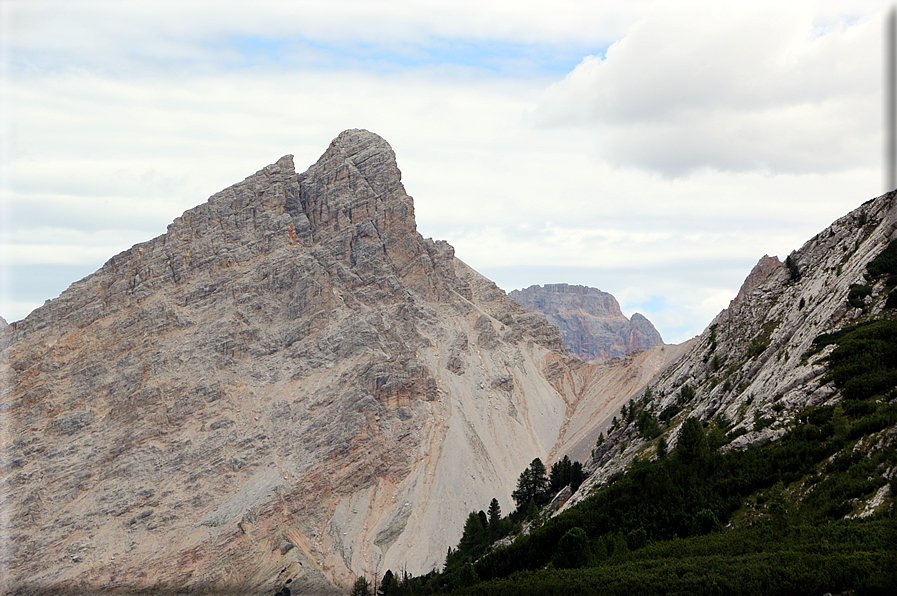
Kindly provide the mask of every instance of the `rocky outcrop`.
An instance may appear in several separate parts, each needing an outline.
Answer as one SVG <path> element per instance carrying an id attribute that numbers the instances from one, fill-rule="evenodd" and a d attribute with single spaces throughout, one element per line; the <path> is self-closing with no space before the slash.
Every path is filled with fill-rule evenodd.
<path id="1" fill-rule="evenodd" d="M 514 290 L 508 295 L 531 311 L 542 315 L 560 329 L 564 344 L 573 356 L 588 362 L 602 361 L 623 356 L 632 351 L 663 345 L 662 337 L 647 318 L 636 312 L 630 321 L 623 314 L 617 301 L 611 294 L 586 286 L 562 284 L 547 284 L 543 286 L 535 285 L 522 290 Z"/>
<path id="2" fill-rule="evenodd" d="M 441 564 L 469 512 L 497 497 L 507 512 L 518 473 L 536 456 L 547 458 L 584 432 L 580 419 L 617 406 L 642 385 L 636 361 L 620 372 L 613 396 L 601 395 L 600 370 L 566 356 L 558 329 L 512 300 L 497 286 L 454 257 L 451 245 L 421 237 L 390 146 L 367 130 L 344 131 L 310 169 L 298 175 L 288 155 L 175 219 L 165 234 L 114 256 L 99 270 L 4 331 L 2 414 L 3 591 L 15 594 L 106 592 L 272 594 L 290 578 L 292 593 L 325 594 L 350 586 L 356 574 L 381 575 L 388 569 L 421 573 Z"/>
<path id="3" fill-rule="evenodd" d="M 771 257 L 764 255 L 752 269 L 746 278 L 735 297 L 730 303 L 728 308 L 723 312 L 728 313 L 730 309 L 734 309 L 739 305 L 774 271 L 778 270 L 782 265 L 781 261 L 775 256 Z"/>

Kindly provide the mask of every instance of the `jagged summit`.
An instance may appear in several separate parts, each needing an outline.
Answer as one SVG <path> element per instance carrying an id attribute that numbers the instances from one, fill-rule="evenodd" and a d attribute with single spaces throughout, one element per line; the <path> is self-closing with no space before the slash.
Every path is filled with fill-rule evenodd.
<path id="1" fill-rule="evenodd" d="M 584 361 L 602 361 L 623 356 L 632 351 L 663 345 L 661 335 L 646 317 L 636 312 L 630 320 L 623 314 L 617 301 L 611 294 L 588 286 L 561 284 L 546 284 L 545 286 L 533 285 L 527 289 L 510 291 L 509 296 L 531 311 L 545 316 L 548 321 L 559 327 L 565 345 L 572 355 Z"/>
<path id="2" fill-rule="evenodd" d="M 288 575 L 295 590 L 319 594 L 350 586 L 356 573 L 382 574 L 388 569 L 421 573 L 440 563 L 467 513 L 496 497 L 508 511 L 518 473 L 534 458 L 559 456 L 666 364 L 671 353 L 649 352 L 606 369 L 568 359 L 557 328 L 524 308 L 457 258 L 447 242 L 421 238 L 391 147 L 376 134 L 357 130 L 342 132 L 310 169 L 297 175 L 289 155 L 178 216 L 164 234 L 121 253 L 4 332 L 9 384 L 2 388 L 3 506 L 8 548 L 0 554 L 10 593 L 105 589 L 272 594 Z"/>
<path id="3" fill-rule="evenodd" d="M 738 292 L 729 305 L 719 316 L 726 316 L 731 310 L 736 308 L 740 304 L 774 271 L 782 266 L 782 262 L 775 256 L 771 257 L 764 255 L 752 269 L 749 273 Z"/>

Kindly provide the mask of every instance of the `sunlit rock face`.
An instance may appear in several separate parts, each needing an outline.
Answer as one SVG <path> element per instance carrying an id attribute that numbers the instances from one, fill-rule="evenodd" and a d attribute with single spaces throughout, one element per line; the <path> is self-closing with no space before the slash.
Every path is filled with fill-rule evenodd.
<path id="1" fill-rule="evenodd" d="M 547 284 L 543 286 L 535 285 L 525 289 L 510 291 L 509 296 L 531 311 L 542 315 L 551 323 L 559 327 L 565 345 L 572 356 L 588 362 L 598 362 L 620 357 L 634 351 L 664 345 L 661 335 L 644 315 L 636 313 L 628 320 L 622 312 L 616 299 L 609 293 L 588 286 L 561 284 Z"/>
<path id="2" fill-rule="evenodd" d="M 337 137 L 316 164 L 298 175 L 289 155 L 177 217 L 165 234 L 123 252 L 24 319 L 3 327 L 3 456 L 4 590 L 24 595 L 56 590 L 74 594 L 110 591 L 272 594 L 290 578 L 292 593 L 327 594 L 349 586 L 357 574 L 380 577 L 388 569 L 421 573 L 441 564 L 448 546 L 456 544 L 467 512 L 484 508 L 496 496 L 507 513 L 517 476 L 534 456 L 550 459 L 639 386 L 634 374 L 612 395 L 601 394 L 600 371 L 568 357 L 557 328 L 513 301 L 499 288 L 454 257 L 451 245 L 421 237 L 390 146 L 374 133 L 350 129 Z"/>

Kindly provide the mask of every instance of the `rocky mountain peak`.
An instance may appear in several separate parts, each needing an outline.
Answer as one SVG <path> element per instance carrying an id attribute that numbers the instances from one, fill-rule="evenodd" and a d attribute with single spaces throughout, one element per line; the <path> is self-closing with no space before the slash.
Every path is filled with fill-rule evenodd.
<path id="1" fill-rule="evenodd" d="M 649 352 L 604 368 L 568 358 L 558 328 L 526 309 L 456 257 L 449 243 L 421 238 L 390 146 L 367 130 L 340 134 L 315 164 L 298 175 L 288 155 L 178 216 L 164 234 L 113 256 L 98 270 L 4 331 L 0 362 L 9 363 L 0 399 L 2 418 L 2 509 L 10 511 L 7 548 L 0 555 L 12 592 L 88 591 L 102 587 L 158 593 L 189 591 L 271 594 L 276 580 L 291 577 L 295 588 L 322 595 L 351 585 L 356 573 L 376 574 L 404 568 L 417 574 L 440 564 L 458 537 L 444 528 L 457 528 L 472 508 L 485 506 L 495 496 L 508 511 L 517 476 L 535 456 L 549 459 L 585 439 L 593 426 L 665 364 L 671 352 Z"/>
<path id="2" fill-rule="evenodd" d="M 412 200 L 405 192 L 393 150 L 385 140 L 368 130 L 346 130 L 332 141 L 328 149 L 310 169 L 299 177 L 301 206 L 316 233 L 324 235 L 337 235 L 348 226 L 370 222 L 378 234 L 386 234 L 391 231 L 416 233 Z"/>
<path id="3" fill-rule="evenodd" d="M 730 303 L 728 308 L 721 313 L 720 316 L 726 316 L 730 310 L 735 308 L 740 304 L 774 271 L 778 269 L 782 266 L 782 262 L 775 256 L 771 257 L 764 255 L 752 269 L 747 276 L 735 297 Z"/>
<path id="4" fill-rule="evenodd" d="M 609 293 L 588 286 L 564 284 L 547 284 L 543 286 L 535 285 L 525 289 L 510 291 L 509 296 L 531 311 L 545 316 L 548 321 L 560 329 L 565 345 L 572 355 L 584 361 L 600 361 L 623 356 L 631 351 L 663 345 L 662 337 L 647 318 L 637 312 L 630 320 L 624 316 L 616 299 Z"/>

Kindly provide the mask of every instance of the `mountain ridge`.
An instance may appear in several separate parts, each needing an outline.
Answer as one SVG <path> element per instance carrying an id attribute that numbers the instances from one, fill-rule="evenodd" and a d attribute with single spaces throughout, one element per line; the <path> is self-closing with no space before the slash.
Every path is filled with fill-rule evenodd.
<path id="1" fill-rule="evenodd" d="M 9 513 L 2 560 L 10 593 L 35 594 L 49 588 L 87 594 L 107 589 L 160 593 L 188 590 L 200 593 L 271 594 L 289 577 L 294 593 L 335 593 L 350 586 L 357 574 L 378 575 L 389 569 L 422 572 L 439 563 L 456 537 L 450 531 L 474 503 L 497 497 L 507 509 L 518 471 L 535 453 L 545 458 L 576 437 L 586 420 L 641 389 L 643 360 L 630 361 L 631 373 L 615 376 L 612 395 L 597 392 L 599 369 L 568 357 L 556 328 L 507 297 L 497 286 L 457 259 L 449 243 L 424 239 L 417 233 L 412 199 L 404 190 L 394 154 L 384 139 L 365 130 L 342 132 L 308 171 L 297 175 L 289 155 L 178 216 L 164 234 L 112 257 L 101 268 L 3 331 L 3 355 L 7 377 L 0 400 L 4 420 L 2 510 Z"/>
<path id="2" fill-rule="evenodd" d="M 722 449 L 738 449 L 774 441 L 798 424 L 797 414 L 815 406 L 841 402 L 840 391 L 826 375 L 829 368 L 826 359 L 833 346 L 807 358 L 819 335 L 886 314 L 888 280 L 869 278 L 865 267 L 897 237 L 897 193 L 891 192 L 868 201 L 838 219 L 790 254 L 783 264 L 777 257 L 762 256 L 735 297 L 694 341 L 694 346 L 653 381 L 647 406 L 656 416 L 667 409 L 677 412 L 664 429 L 669 448 L 674 448 L 680 427 L 690 415 L 708 423 L 720 415 L 730 422 L 735 435 Z M 565 507 L 572 506 L 630 464 L 634 457 L 656 457 L 656 439 L 648 441 L 640 434 L 633 419 L 620 424 L 586 467 L 595 472 Z M 853 288 L 872 284 L 864 301 L 851 300 Z M 613 450 L 626 446 L 618 457 Z"/>

